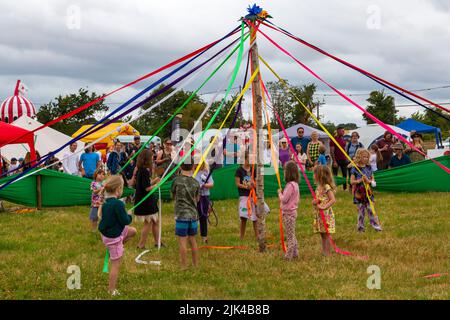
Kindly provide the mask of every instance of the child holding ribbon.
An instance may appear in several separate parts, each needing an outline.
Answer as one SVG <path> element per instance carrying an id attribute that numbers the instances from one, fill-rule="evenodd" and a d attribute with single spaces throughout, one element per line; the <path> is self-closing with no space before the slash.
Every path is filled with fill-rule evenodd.
<path id="1" fill-rule="evenodd" d="M 358 168 L 352 167 L 350 173 L 350 182 L 353 187 L 353 202 L 357 205 L 358 211 L 358 219 L 357 230 L 364 233 L 365 229 L 364 221 L 365 219 L 365 212 L 367 211 L 372 227 L 377 231 L 383 231 L 376 216 L 375 218 L 372 208 L 374 201 L 374 197 L 371 186 L 373 187 L 376 185 L 370 163 L 370 154 L 368 150 L 364 149 L 358 149 L 355 155 L 354 161 Z M 366 185 L 368 189 L 366 190 Z"/>
<path id="2" fill-rule="evenodd" d="M 332 207 L 336 200 L 334 195 L 336 188 L 330 168 L 326 166 L 319 165 L 314 168 L 314 181 L 316 185 L 316 199 L 313 200 L 313 205 L 315 208 L 315 216 L 313 226 L 314 233 L 318 233 L 321 235 L 322 243 L 322 251 L 323 255 L 328 256 L 331 254 L 330 249 L 331 243 L 330 234 L 335 233 L 335 219 Z"/>

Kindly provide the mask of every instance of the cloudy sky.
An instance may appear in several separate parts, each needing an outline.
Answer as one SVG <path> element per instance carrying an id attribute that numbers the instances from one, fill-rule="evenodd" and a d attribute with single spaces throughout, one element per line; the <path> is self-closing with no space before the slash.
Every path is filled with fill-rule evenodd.
<path id="1" fill-rule="evenodd" d="M 246 7 L 255 1 L 239 0 L 180 0 L 162 1 L 150 0 L 118 1 L 114 0 L 78 1 L 34 1 L 30 0 L 12 1 L 0 0 L 0 101 L 13 94 L 16 79 L 21 79 L 29 88 L 28 96 L 37 105 L 48 102 L 57 95 L 75 92 L 82 86 L 99 93 L 106 93 L 198 48 L 219 38 L 238 25 L 238 19 L 246 13 Z M 445 88 L 419 92 L 436 102 L 450 102 L 450 3 L 445 0 L 370 0 L 261 1 L 256 2 L 273 16 L 273 22 L 319 47 L 390 81 L 412 90 L 448 86 Z M 264 29 L 268 34 L 321 76 L 343 92 L 356 95 L 351 97 L 365 107 L 366 93 L 379 88 L 377 84 L 349 69 L 277 33 Z M 329 89 L 316 81 L 291 60 L 260 36 L 260 52 L 284 78 L 295 84 L 317 82 L 321 99 L 326 101 L 320 112 L 326 121 L 363 123 L 360 111 L 332 94 Z M 113 96 L 106 102 L 114 108 L 157 78 L 153 78 Z M 231 65 L 200 92 L 207 93 L 223 87 Z M 400 107 L 400 115 L 408 115 L 420 108 Z M 265 80 L 274 80 L 268 70 L 262 70 Z M 200 84 L 201 76 L 186 89 L 194 89 Z M 410 105 L 403 99 L 396 96 L 396 105 Z M 239 78 L 236 86 L 243 81 Z"/>

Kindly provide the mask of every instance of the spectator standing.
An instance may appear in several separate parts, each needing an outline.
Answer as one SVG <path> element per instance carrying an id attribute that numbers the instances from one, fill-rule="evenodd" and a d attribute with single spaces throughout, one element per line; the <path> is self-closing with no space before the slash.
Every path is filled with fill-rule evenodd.
<path id="1" fill-rule="evenodd" d="M 299 127 L 298 129 L 297 127 L 297 137 L 292 138 L 291 141 L 291 142 L 294 147 L 298 144 L 300 143 L 302 145 L 302 149 L 305 153 L 307 151 L 308 145 L 311 140 L 309 137 L 305 137 L 304 135 L 304 131 L 305 132 L 303 127 Z"/>
<path id="2" fill-rule="evenodd" d="M 349 162 L 347 158 L 343 152 L 336 145 L 333 141 L 330 141 L 330 152 L 332 159 L 332 166 L 333 176 L 337 176 L 340 168 L 344 180 L 347 180 L 348 169 L 347 168 Z M 341 148 L 345 150 L 347 142 L 344 138 L 345 131 L 343 127 L 338 127 L 336 135 L 334 138 Z M 347 185 L 346 181 L 343 185 L 343 189 L 345 190 L 347 189 Z"/>
<path id="3" fill-rule="evenodd" d="M 65 153 L 63 156 L 62 165 L 64 172 L 68 174 L 73 175 L 79 176 L 80 174 L 79 168 L 78 164 L 80 160 L 80 155 L 76 153 L 77 148 L 77 144 L 78 143 L 74 142 L 69 146 L 69 152 Z"/>
<path id="4" fill-rule="evenodd" d="M 85 148 L 85 153 L 82 154 L 80 158 L 79 165 L 78 163 L 79 170 L 82 174 L 82 176 L 89 179 L 93 179 L 94 172 L 101 166 L 101 163 L 99 155 L 95 152 L 93 152 L 93 148 L 92 146 Z"/>
<path id="5" fill-rule="evenodd" d="M 387 130 L 384 134 L 383 138 L 381 139 L 376 143 L 380 151 L 383 158 L 379 168 L 380 170 L 385 169 L 387 169 L 391 160 L 393 153 L 392 144 L 393 146 L 393 138 L 392 134 L 388 131 Z"/>

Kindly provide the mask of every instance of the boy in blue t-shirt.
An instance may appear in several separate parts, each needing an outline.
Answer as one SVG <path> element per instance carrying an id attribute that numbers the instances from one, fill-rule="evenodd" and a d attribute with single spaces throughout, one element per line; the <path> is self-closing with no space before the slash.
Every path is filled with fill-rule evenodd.
<path id="1" fill-rule="evenodd" d="M 321 145 L 319 148 L 319 156 L 317 162 L 318 165 L 322 165 L 327 166 L 327 160 L 325 155 L 326 149 L 324 145 Z"/>

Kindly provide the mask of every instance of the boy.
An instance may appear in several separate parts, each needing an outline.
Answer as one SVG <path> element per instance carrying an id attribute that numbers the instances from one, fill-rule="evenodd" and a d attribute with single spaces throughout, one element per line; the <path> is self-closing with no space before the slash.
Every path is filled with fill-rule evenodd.
<path id="1" fill-rule="evenodd" d="M 198 258 L 197 245 L 195 237 L 197 233 L 198 225 L 197 203 L 200 198 L 200 185 L 192 176 L 192 172 L 193 166 L 192 161 L 187 161 L 181 165 L 181 173 L 173 181 L 171 190 L 174 200 L 175 218 L 176 222 L 175 229 L 175 233 L 179 239 L 181 264 L 183 269 L 187 268 L 187 246 L 188 240 L 191 246 L 193 267 L 198 266 Z"/>
<path id="2" fill-rule="evenodd" d="M 319 148 L 319 156 L 317 162 L 318 165 L 322 165 L 327 166 L 327 160 L 325 155 L 326 149 L 324 145 L 321 145 Z"/>

